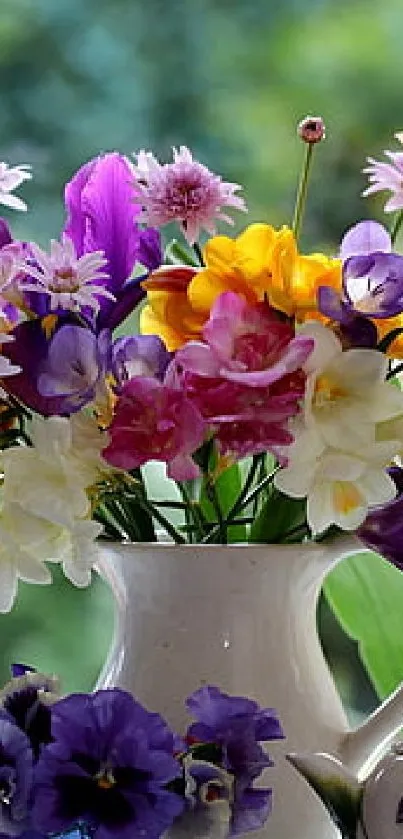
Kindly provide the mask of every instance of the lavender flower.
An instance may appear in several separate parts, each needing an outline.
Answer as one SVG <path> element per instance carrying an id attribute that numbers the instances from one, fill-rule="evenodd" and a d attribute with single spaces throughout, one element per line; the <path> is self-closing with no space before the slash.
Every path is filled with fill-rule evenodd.
<path id="1" fill-rule="evenodd" d="M 166 787 L 181 774 L 179 763 L 173 758 L 174 737 L 160 716 L 148 712 L 124 691 L 115 689 L 98 692 L 92 695 L 74 694 L 55 704 L 52 709 L 52 733 L 54 741 L 43 750 L 36 768 L 33 813 L 33 823 L 37 829 L 46 833 L 62 831 L 81 821 L 92 827 L 94 839 L 111 839 L 114 835 L 120 839 L 145 836 L 149 839 L 156 839 L 168 828 L 183 809 L 183 800 Z"/>
<path id="2" fill-rule="evenodd" d="M 27 205 L 22 199 L 12 194 L 14 190 L 20 186 L 23 182 L 32 178 L 29 165 L 25 164 L 21 164 L 17 166 L 11 167 L 6 162 L 0 162 L 0 203 L 12 209 L 23 211 L 27 211 Z"/>
<path id="3" fill-rule="evenodd" d="M 102 251 L 93 251 L 78 257 L 73 243 L 64 233 L 61 242 L 52 239 L 49 255 L 34 243 L 30 243 L 31 255 L 21 263 L 20 269 L 27 275 L 18 281 L 19 290 L 48 295 L 49 299 L 49 312 L 79 311 L 86 307 L 97 313 L 100 307 L 98 297 L 105 297 L 115 301 L 114 295 L 101 283 L 109 275 L 103 270 L 107 261 Z"/>
<path id="4" fill-rule="evenodd" d="M 65 324 L 54 335 L 49 344 L 47 356 L 38 371 L 38 391 L 45 397 L 53 397 L 62 396 L 64 412 L 71 413 L 78 410 L 83 406 L 95 398 L 98 383 L 102 387 L 104 375 L 110 367 L 110 356 L 111 340 L 109 330 L 103 330 L 97 337 L 91 330 L 72 324 Z"/>
<path id="5" fill-rule="evenodd" d="M 13 667 L 13 677 L 3 688 L 0 693 L 0 707 L 10 720 L 27 735 L 34 755 L 37 758 L 43 745 L 51 742 L 51 714 L 50 707 L 59 697 L 59 684 L 56 677 L 48 677 L 29 668 L 18 666 Z"/>
<path id="6" fill-rule="evenodd" d="M 0 820 L 2 828 L 7 833 L 13 835 L 25 829 L 28 813 L 28 807 L 32 788 L 33 770 L 33 757 L 28 738 L 21 730 L 8 719 L 3 716 L 0 720 Z"/>
<path id="7" fill-rule="evenodd" d="M 246 211 L 244 199 L 234 194 L 240 187 L 236 184 L 225 182 L 202 164 L 194 160 L 188 148 L 181 146 L 179 150 L 173 149 L 173 162 L 162 166 L 151 153 L 142 151 L 137 156 L 137 161 L 134 170 L 140 197 L 144 210 L 141 219 L 151 225 L 159 227 L 173 221 L 178 222 L 188 243 L 192 244 L 197 240 L 202 229 L 211 234 L 215 234 L 215 221 L 219 219 L 233 225 L 233 220 L 223 211 L 223 207 L 232 207 L 239 210 Z"/>
<path id="8" fill-rule="evenodd" d="M 119 337 L 113 344 L 112 353 L 112 365 L 116 380 L 121 383 L 135 376 L 142 376 L 155 377 L 162 381 L 166 369 L 171 357 L 160 338 L 156 335 L 135 335 Z"/>
<path id="9" fill-rule="evenodd" d="M 384 206 L 384 212 L 393 212 L 403 208 L 403 152 L 393 152 L 385 150 L 385 155 L 391 162 L 378 161 L 371 157 L 367 158 L 369 165 L 362 171 L 369 176 L 369 186 L 361 193 L 366 196 L 382 191 L 391 191 L 391 196 Z M 400 140 L 401 142 L 401 135 L 395 135 Z"/>
<path id="10" fill-rule="evenodd" d="M 186 704 L 189 712 L 198 720 L 190 726 L 188 733 L 191 742 L 214 743 L 222 749 L 222 765 L 235 779 L 231 832 L 236 834 L 259 828 L 268 817 L 271 807 L 271 790 L 253 788 L 253 781 L 258 778 L 265 768 L 273 765 L 271 760 L 261 747 L 260 742 L 278 739 L 284 736 L 280 723 L 273 709 L 260 709 L 256 702 L 243 697 L 233 697 L 221 692 L 217 687 L 206 686 L 197 691 L 189 697 Z"/>

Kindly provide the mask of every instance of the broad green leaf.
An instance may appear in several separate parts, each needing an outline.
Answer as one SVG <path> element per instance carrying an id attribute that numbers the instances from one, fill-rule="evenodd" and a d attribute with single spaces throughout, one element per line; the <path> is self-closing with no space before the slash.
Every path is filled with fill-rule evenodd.
<path id="1" fill-rule="evenodd" d="M 238 465 L 234 464 L 226 469 L 218 478 L 215 483 L 215 489 L 220 507 L 224 516 L 226 516 L 236 501 L 241 491 L 243 483 L 241 471 Z M 208 521 L 215 521 L 217 517 L 213 505 L 209 499 L 205 483 L 203 482 L 200 495 L 200 501 L 202 509 Z M 240 525 L 228 527 L 228 543 L 241 542 L 246 541 L 247 535 L 247 531 L 246 526 Z"/>
<path id="2" fill-rule="evenodd" d="M 370 553 L 361 553 L 344 560 L 328 575 L 324 588 L 325 594 L 335 614 L 345 631 L 358 642 L 361 659 L 381 700 L 389 695 L 403 679 L 403 574 L 376 554 Z"/>

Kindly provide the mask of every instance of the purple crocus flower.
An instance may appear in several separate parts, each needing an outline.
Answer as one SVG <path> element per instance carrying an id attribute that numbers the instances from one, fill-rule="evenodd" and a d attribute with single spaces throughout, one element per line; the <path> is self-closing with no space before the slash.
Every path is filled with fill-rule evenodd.
<path id="1" fill-rule="evenodd" d="M 364 522 L 357 531 L 357 537 L 369 548 L 380 554 L 403 572 L 403 468 L 395 466 L 389 469 L 389 473 L 396 485 L 398 492 L 397 496 L 391 502 L 371 511 Z"/>
<path id="2" fill-rule="evenodd" d="M 119 153 L 113 152 L 93 159 L 80 168 L 65 188 L 65 198 L 67 217 L 65 232 L 73 241 L 78 256 L 94 251 L 103 251 L 107 260 L 108 278 L 105 283 L 108 290 L 113 293 L 116 302 L 102 299 L 98 320 L 98 329 L 107 326 L 112 328 L 117 325 L 116 307 L 120 308 L 119 323 L 129 313 L 144 295 L 139 278 L 131 285 L 126 285 L 131 276 L 136 263 L 141 262 L 148 268 L 156 268 L 161 255 L 158 231 L 141 231 L 135 220 L 141 212 L 140 204 L 135 202 L 137 197 L 132 166 L 128 159 Z M 129 294 L 129 301 L 124 300 Z"/>
<path id="3" fill-rule="evenodd" d="M 340 255 L 343 261 L 343 289 L 341 295 L 332 288 L 324 286 L 318 289 L 318 308 L 326 316 L 347 326 L 355 316 L 370 318 L 388 318 L 399 314 L 403 309 L 403 256 L 391 253 L 391 241 L 389 233 L 382 225 L 372 221 L 363 221 L 352 227 L 344 236 L 341 244 Z"/>
<path id="4" fill-rule="evenodd" d="M 112 368 L 116 379 L 120 384 L 135 376 L 157 377 L 161 382 L 171 357 L 161 339 L 155 335 L 134 335 L 120 337 L 113 343 L 112 352 Z"/>
<path id="5" fill-rule="evenodd" d="M 221 692 L 217 687 L 206 686 L 197 691 L 189 697 L 186 704 L 189 711 L 197 721 L 190 726 L 188 732 L 189 742 L 214 743 L 222 748 L 222 760 L 224 768 L 235 777 L 235 786 L 231 833 L 236 834 L 260 827 L 268 817 L 271 806 L 271 789 L 255 789 L 252 784 L 260 775 L 265 768 L 274 765 L 259 743 L 283 738 L 284 734 L 276 713 L 273 709 L 260 709 L 257 703 L 244 697 L 233 697 Z"/>
<path id="6" fill-rule="evenodd" d="M 34 791 L 33 824 L 37 829 L 46 833 L 63 831 L 82 821 L 92 828 L 94 839 L 129 839 L 144 836 L 148 839 L 157 839 L 183 810 L 183 799 L 166 787 L 182 774 L 180 766 L 173 756 L 175 746 L 174 737 L 161 717 L 146 710 L 127 693 L 118 689 L 98 691 L 94 695 L 74 694 L 55 704 L 52 709 L 52 733 L 54 741 L 43 750 L 36 767 Z"/>
<path id="7" fill-rule="evenodd" d="M 15 725 L 3 715 L 0 719 L 0 814 L 1 824 L 6 833 L 14 835 L 25 830 L 28 813 L 28 808 L 32 789 L 33 771 L 33 755 L 27 736 Z"/>

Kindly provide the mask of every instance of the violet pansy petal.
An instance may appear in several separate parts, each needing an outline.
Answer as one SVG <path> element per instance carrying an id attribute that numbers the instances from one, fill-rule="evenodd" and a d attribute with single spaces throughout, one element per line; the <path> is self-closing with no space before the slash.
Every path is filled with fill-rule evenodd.
<path id="1" fill-rule="evenodd" d="M 340 258 L 344 261 L 351 256 L 364 255 L 379 251 L 387 253 L 392 250 L 392 245 L 390 235 L 384 226 L 372 220 L 365 220 L 355 225 L 349 229 L 342 239 L 340 247 Z"/>

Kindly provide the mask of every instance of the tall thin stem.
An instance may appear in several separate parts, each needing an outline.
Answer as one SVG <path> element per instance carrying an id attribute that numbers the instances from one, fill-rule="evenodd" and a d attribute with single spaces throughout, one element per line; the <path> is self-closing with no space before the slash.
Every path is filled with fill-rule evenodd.
<path id="1" fill-rule="evenodd" d="M 306 150 L 298 186 L 293 218 L 292 227 L 296 241 L 298 241 L 306 200 L 308 183 L 312 160 L 314 143 L 306 143 Z"/>

